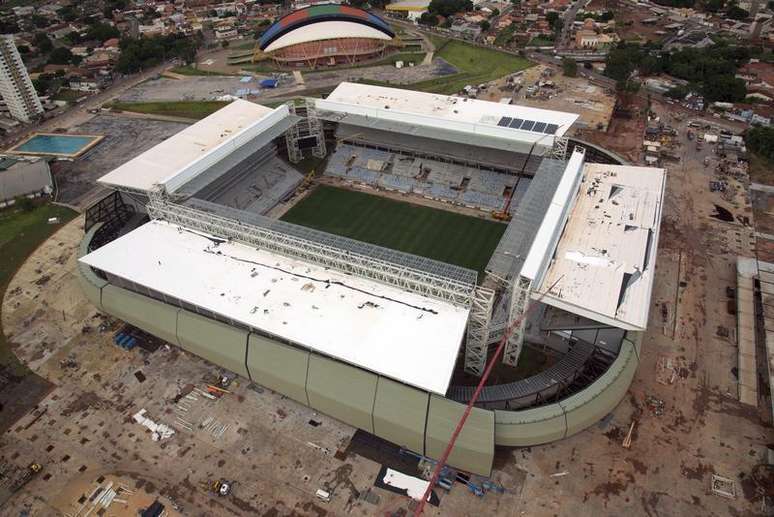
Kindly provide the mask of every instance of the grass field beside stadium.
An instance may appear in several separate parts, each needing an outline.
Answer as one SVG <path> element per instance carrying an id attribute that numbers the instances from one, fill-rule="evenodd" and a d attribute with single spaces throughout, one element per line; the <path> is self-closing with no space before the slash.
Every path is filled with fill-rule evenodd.
<path id="1" fill-rule="evenodd" d="M 506 227 L 504 224 L 441 210 L 398 201 L 364 193 L 326 186 L 320 186 L 286 213 L 282 220 L 342 236 L 433 259 L 473 269 L 479 272 L 479 279 Z"/>

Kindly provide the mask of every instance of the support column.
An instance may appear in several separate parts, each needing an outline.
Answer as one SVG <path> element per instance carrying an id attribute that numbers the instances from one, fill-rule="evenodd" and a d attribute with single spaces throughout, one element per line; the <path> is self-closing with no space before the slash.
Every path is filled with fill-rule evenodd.
<path id="1" fill-rule="evenodd" d="M 508 326 L 510 326 L 525 314 L 529 305 L 529 297 L 531 286 L 531 281 L 527 278 L 520 276 L 514 281 L 509 308 Z M 520 323 L 513 328 L 506 344 L 503 356 L 503 363 L 513 366 L 517 365 L 523 346 L 525 336 L 526 324 L 526 319 L 521 319 Z"/>
<path id="2" fill-rule="evenodd" d="M 464 366 L 465 372 L 479 377 L 483 374 L 486 364 L 490 326 L 494 300 L 494 290 L 478 286 L 474 291 L 467 331 Z"/>

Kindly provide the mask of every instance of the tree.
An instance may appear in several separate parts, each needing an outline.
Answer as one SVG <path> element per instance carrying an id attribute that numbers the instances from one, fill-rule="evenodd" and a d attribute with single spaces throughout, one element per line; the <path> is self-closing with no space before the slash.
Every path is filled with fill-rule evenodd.
<path id="1" fill-rule="evenodd" d="M 78 11 L 75 5 L 66 5 L 57 11 L 57 15 L 63 20 L 67 22 L 75 21 L 78 17 Z"/>
<path id="2" fill-rule="evenodd" d="M 555 11 L 549 11 L 546 15 L 546 20 L 549 24 L 549 25 L 554 31 L 558 30 L 558 27 L 561 27 L 561 21 L 559 13 Z"/>
<path id="3" fill-rule="evenodd" d="M 482 31 L 486 32 L 487 31 L 491 28 L 491 25 L 489 21 L 487 20 L 482 20 L 479 24 L 480 27 Z"/>
<path id="4" fill-rule="evenodd" d="M 86 38 L 90 40 L 96 40 L 102 42 L 112 38 L 116 38 L 120 36 L 120 33 L 117 28 L 112 25 L 105 23 L 95 23 L 88 28 Z"/>
<path id="5" fill-rule="evenodd" d="M 436 26 L 438 23 L 438 16 L 429 12 L 425 12 L 421 14 L 419 19 L 419 23 L 424 25 L 431 26 Z"/>
<path id="6" fill-rule="evenodd" d="M 37 14 L 33 14 L 30 19 L 34 26 L 39 28 L 43 28 L 47 27 L 51 24 L 48 19 L 42 16 Z"/>
<path id="7" fill-rule="evenodd" d="M 712 102 L 720 101 L 721 102 L 740 102 L 745 99 L 747 92 L 744 80 L 736 78 L 732 75 L 720 75 L 704 82 L 702 89 L 702 93 L 707 101 Z"/>
<path id="8" fill-rule="evenodd" d="M 571 58 L 566 57 L 562 59 L 563 74 L 568 77 L 577 77 L 577 62 Z"/>
<path id="9" fill-rule="evenodd" d="M 726 12 L 726 16 L 731 19 L 738 20 L 743 20 L 749 18 L 749 12 L 745 10 L 734 4 L 730 6 Z"/>
<path id="10" fill-rule="evenodd" d="M 51 41 L 46 34 L 42 32 L 37 32 L 33 39 L 33 43 L 40 53 L 45 54 L 49 53 L 53 49 L 53 45 Z"/>
<path id="11" fill-rule="evenodd" d="M 29 54 L 31 51 L 29 47 L 25 45 L 19 45 L 17 48 L 20 54 L 25 55 Z"/>
<path id="12" fill-rule="evenodd" d="M 500 10 L 497 8 L 493 8 L 491 14 L 492 17 L 495 17 L 499 15 L 500 14 Z"/>
<path id="13" fill-rule="evenodd" d="M 471 0 L 431 0 L 428 9 L 430 13 L 447 17 L 460 12 L 467 12 L 473 10 L 473 4 Z"/>
<path id="14" fill-rule="evenodd" d="M 753 127 L 747 131 L 745 138 L 745 142 L 748 148 L 754 152 L 771 160 L 774 160 L 774 127 Z"/>
<path id="15" fill-rule="evenodd" d="M 65 47 L 58 47 L 53 50 L 49 56 L 48 63 L 51 64 L 69 64 L 74 61 L 75 57 L 69 49 Z"/>
<path id="16" fill-rule="evenodd" d="M 224 48 L 224 49 L 229 47 L 229 41 L 227 40 L 223 40 L 221 43 L 221 47 Z"/>
<path id="17" fill-rule="evenodd" d="M 721 11 L 725 6 L 725 0 L 704 0 L 703 5 L 705 10 L 709 12 L 715 13 Z"/>

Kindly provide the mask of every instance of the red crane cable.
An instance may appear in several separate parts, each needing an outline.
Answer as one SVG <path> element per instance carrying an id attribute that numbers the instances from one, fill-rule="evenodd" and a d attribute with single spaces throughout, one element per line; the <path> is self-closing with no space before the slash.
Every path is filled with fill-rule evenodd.
<path id="1" fill-rule="evenodd" d="M 506 329 L 501 339 L 495 352 L 491 357 L 473 395 L 467 405 L 463 414 L 454 431 L 446 448 L 436 464 L 434 471 L 427 488 L 415 510 L 414 516 L 418 517 L 422 514 L 427 500 L 433 488 L 436 484 L 460 433 L 470 414 L 475 403 L 478 399 L 483 388 L 499 355 L 502 353 L 503 349 L 514 329 L 537 307 L 537 303 L 542 299 L 546 292 L 550 292 L 553 288 L 561 280 L 561 276 L 555 283 L 541 294 L 520 317 L 515 320 Z"/>

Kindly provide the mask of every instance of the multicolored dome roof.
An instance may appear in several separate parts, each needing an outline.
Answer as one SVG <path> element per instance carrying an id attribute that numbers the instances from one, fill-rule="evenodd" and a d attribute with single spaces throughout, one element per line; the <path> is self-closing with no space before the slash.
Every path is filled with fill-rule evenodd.
<path id="1" fill-rule="evenodd" d="M 327 21 L 340 21 L 356 23 L 368 26 L 381 32 L 390 38 L 394 38 L 395 34 L 387 23 L 381 18 L 361 9 L 344 5 L 330 4 L 312 6 L 295 11 L 281 18 L 267 29 L 260 39 L 260 47 L 263 51 L 273 42 L 284 35 L 290 32 L 310 24 Z"/>

